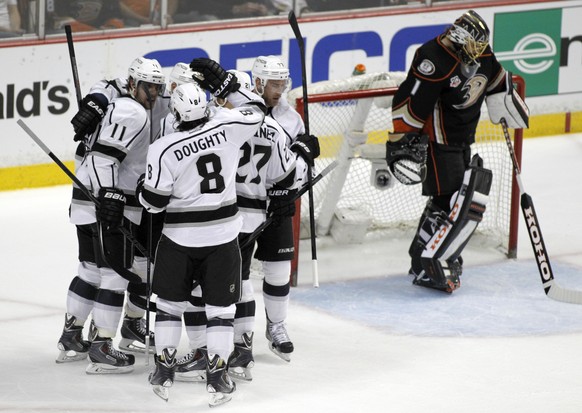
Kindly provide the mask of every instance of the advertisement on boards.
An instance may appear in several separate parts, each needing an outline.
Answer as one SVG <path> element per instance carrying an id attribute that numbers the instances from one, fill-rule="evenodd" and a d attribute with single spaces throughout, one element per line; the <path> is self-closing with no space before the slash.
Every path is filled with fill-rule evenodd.
<path id="1" fill-rule="evenodd" d="M 3 70 L 3 82 L 0 86 L 0 124 L 4 149 L 0 154 L 0 168 L 14 166 L 51 163 L 49 159 L 21 129 L 16 122 L 21 118 L 31 127 L 58 157 L 64 160 L 73 160 L 76 145 L 72 140 L 73 131 L 69 121 L 78 109 L 67 45 L 63 35 L 61 42 L 48 42 L 19 47 L 0 47 L 0 60 L 8 63 Z M 278 55 L 290 68 L 293 88 L 301 86 L 301 63 L 297 43 L 285 17 L 263 26 L 199 29 L 193 26 L 191 31 L 143 33 L 130 37 L 91 39 L 76 36 L 76 58 L 82 94 L 86 94 L 97 80 L 127 76 L 127 69 L 134 57 L 143 56 L 158 59 L 167 75 L 176 62 L 189 62 L 193 57 L 207 56 L 218 61 L 225 67 L 250 72 L 254 59 L 260 55 Z M 566 104 L 582 101 L 582 29 L 578 22 L 582 20 L 582 0 L 572 0 L 528 5 L 481 7 L 475 9 L 491 26 L 493 48 L 505 67 L 526 78 L 528 98 L 558 97 Z M 465 9 L 461 8 L 393 15 L 368 15 L 352 18 L 299 21 L 305 38 L 307 83 L 350 77 L 356 63 L 365 63 L 368 72 L 393 71 L 406 71 L 418 46 L 443 32 Z M 529 107 L 535 112 L 535 104 Z"/>

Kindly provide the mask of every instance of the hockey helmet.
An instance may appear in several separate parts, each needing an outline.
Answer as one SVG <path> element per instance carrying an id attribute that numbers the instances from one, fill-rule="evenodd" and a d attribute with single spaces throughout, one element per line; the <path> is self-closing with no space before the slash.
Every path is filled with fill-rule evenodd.
<path id="1" fill-rule="evenodd" d="M 228 72 L 233 74 L 236 76 L 237 80 L 243 90 L 252 91 L 253 88 L 250 75 L 247 73 L 242 71 L 231 69 L 232 70 L 228 70 Z"/>
<path id="2" fill-rule="evenodd" d="M 289 71 L 278 57 L 270 55 L 271 56 L 258 56 L 254 63 L 252 69 L 253 84 L 256 85 L 256 79 L 260 79 L 260 85 L 264 88 L 268 80 L 287 80 L 287 87 L 289 83 Z"/>
<path id="3" fill-rule="evenodd" d="M 464 64 L 469 65 L 475 64 L 477 60 L 485 50 L 489 42 L 490 31 L 487 25 L 480 15 L 473 10 L 469 10 L 456 20 L 447 32 L 447 36 L 455 46 L 457 51 L 457 55 Z"/>
<path id="4" fill-rule="evenodd" d="M 175 64 L 169 76 L 169 91 L 171 94 L 173 90 L 172 88 L 172 84 L 176 83 L 176 87 L 181 85 L 185 83 L 193 83 L 194 81 L 193 77 L 193 72 L 190 68 L 188 64 L 181 62 Z"/>
<path id="5" fill-rule="evenodd" d="M 172 93 L 169 106 L 171 112 L 179 123 L 189 122 L 204 118 L 207 114 L 207 97 L 205 92 L 196 83 L 184 83 L 176 88 Z"/>
<path id="6" fill-rule="evenodd" d="M 132 63 L 129 68 L 128 73 L 129 78 L 134 80 L 134 87 L 130 89 L 130 93 L 135 99 L 135 94 L 140 82 L 146 82 L 152 84 L 158 85 L 158 94 L 162 94 L 164 90 L 166 80 L 158 61 L 154 59 L 149 59 L 142 57 L 137 57 Z"/>

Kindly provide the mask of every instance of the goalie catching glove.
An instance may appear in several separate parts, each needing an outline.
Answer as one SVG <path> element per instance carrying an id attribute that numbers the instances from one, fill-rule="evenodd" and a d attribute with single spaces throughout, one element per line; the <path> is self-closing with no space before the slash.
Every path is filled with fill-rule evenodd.
<path id="1" fill-rule="evenodd" d="M 89 135 L 93 133 L 105 115 L 108 104 L 107 99 L 102 94 L 89 94 L 81 101 L 79 110 L 71 120 L 75 134 L 73 139 L 76 141 L 83 141 L 86 139 L 86 135 Z"/>
<path id="2" fill-rule="evenodd" d="M 296 211 L 295 204 L 295 198 L 297 191 L 296 189 L 289 189 L 277 187 L 274 187 L 268 190 L 267 194 L 269 198 L 268 215 L 273 221 L 273 225 L 276 226 L 280 225 L 281 221 L 285 218 L 294 216 Z"/>
<path id="3" fill-rule="evenodd" d="M 116 188 L 110 187 L 103 187 L 99 189 L 98 198 L 99 206 L 96 210 L 96 216 L 98 221 L 102 223 L 107 230 L 115 229 L 121 226 L 124 215 L 124 209 L 126 201 L 126 197 L 122 191 Z"/>
<path id="4" fill-rule="evenodd" d="M 417 133 L 406 133 L 400 140 L 393 142 L 387 140 L 386 147 L 386 160 L 390 170 L 396 179 L 405 185 L 412 185 L 422 183 L 426 176 L 426 164 L 428 144 L 428 136 Z"/>
<path id="5" fill-rule="evenodd" d="M 319 142 L 317 137 L 313 135 L 302 134 L 297 136 L 296 140 L 291 144 L 290 149 L 296 153 L 304 159 L 307 164 L 314 166 L 314 161 L 320 154 L 320 149 Z"/>
<path id="6" fill-rule="evenodd" d="M 236 76 L 232 73 L 226 71 L 214 60 L 207 58 L 196 58 L 190 63 L 190 67 L 194 73 L 193 78 L 202 88 L 208 91 L 218 98 L 225 99 L 229 94 L 237 91 L 240 87 Z"/>

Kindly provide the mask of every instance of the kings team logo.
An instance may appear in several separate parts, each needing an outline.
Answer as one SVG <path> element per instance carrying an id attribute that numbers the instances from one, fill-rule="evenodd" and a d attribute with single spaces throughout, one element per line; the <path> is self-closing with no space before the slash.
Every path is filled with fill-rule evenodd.
<path id="1" fill-rule="evenodd" d="M 582 92 L 582 28 L 582 7 L 565 7 L 561 9 L 549 9 L 521 12 L 499 13 L 495 14 L 493 35 L 493 48 L 498 59 L 506 69 L 520 75 L 526 80 L 528 97 L 551 95 L 561 93 L 573 93 Z"/>

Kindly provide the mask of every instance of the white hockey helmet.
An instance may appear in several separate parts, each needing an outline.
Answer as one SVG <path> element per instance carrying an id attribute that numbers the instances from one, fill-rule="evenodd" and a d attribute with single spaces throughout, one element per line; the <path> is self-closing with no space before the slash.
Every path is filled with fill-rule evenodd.
<path id="1" fill-rule="evenodd" d="M 267 80 L 286 80 L 289 84 L 289 70 L 278 57 L 270 55 L 271 56 L 261 56 L 257 57 L 252 67 L 253 85 L 256 84 L 256 79 L 260 79 L 260 86 L 265 87 Z"/>
<path id="2" fill-rule="evenodd" d="M 171 112 L 179 123 L 185 122 L 189 122 L 197 120 L 207 116 L 207 97 L 205 92 L 196 83 L 184 83 L 176 88 L 172 93 L 169 106 Z"/>
<path id="3" fill-rule="evenodd" d="M 175 83 L 176 87 L 186 83 L 193 83 L 194 81 L 193 77 L 193 72 L 187 63 L 180 62 L 175 64 L 169 76 L 169 92 L 172 93 L 172 84 Z"/>
<path id="4" fill-rule="evenodd" d="M 135 98 L 135 92 L 140 82 L 145 82 L 159 85 L 158 93 L 162 94 L 165 87 L 166 80 L 158 61 L 154 59 L 149 59 L 142 57 L 137 57 L 132 63 L 129 68 L 128 73 L 129 78 L 134 79 L 134 89 L 130 90 L 130 92 Z"/>
<path id="5" fill-rule="evenodd" d="M 242 89 L 244 89 L 248 91 L 252 91 L 253 87 L 250 75 L 247 73 L 242 71 L 231 69 L 232 70 L 228 70 L 228 72 L 233 74 L 236 76 L 237 80 L 240 85 Z"/>

